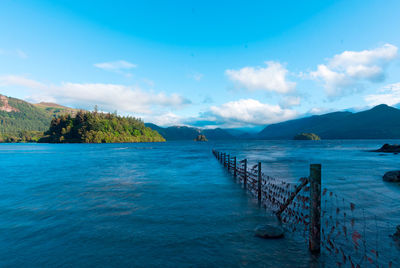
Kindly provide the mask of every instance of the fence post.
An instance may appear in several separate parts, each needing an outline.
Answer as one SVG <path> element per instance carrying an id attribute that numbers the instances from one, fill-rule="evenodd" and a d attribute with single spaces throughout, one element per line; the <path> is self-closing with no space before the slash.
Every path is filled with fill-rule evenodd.
<path id="1" fill-rule="evenodd" d="M 236 168 L 237 170 L 236 164 L 237 160 L 236 162 L 236 155 L 234 158 L 234 175 L 235 179 L 237 175 L 237 171 Z"/>
<path id="2" fill-rule="evenodd" d="M 261 179 L 262 181 L 261 172 L 261 162 L 258 162 L 258 174 L 257 185 L 258 195 L 257 193 L 258 199 L 258 204 L 261 204 Z"/>
<path id="3" fill-rule="evenodd" d="M 226 164 L 226 153 L 223 153 L 223 165 L 225 168 Z"/>
<path id="4" fill-rule="evenodd" d="M 244 165 L 243 163 L 244 167 L 243 167 L 244 169 L 244 186 L 246 189 L 247 185 L 247 159 L 244 159 Z"/>
<path id="5" fill-rule="evenodd" d="M 309 244 L 309 250 L 313 253 L 320 253 L 321 231 L 321 215 L 320 217 L 321 211 L 321 164 L 311 164 L 310 167 L 310 221 Z"/>
<path id="6" fill-rule="evenodd" d="M 230 169 L 230 156 L 228 153 L 227 164 L 227 168 L 229 172 Z"/>

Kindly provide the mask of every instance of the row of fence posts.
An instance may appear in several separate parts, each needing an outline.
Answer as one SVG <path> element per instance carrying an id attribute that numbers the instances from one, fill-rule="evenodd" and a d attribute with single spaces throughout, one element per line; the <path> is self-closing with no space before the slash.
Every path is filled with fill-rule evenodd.
<path id="1" fill-rule="evenodd" d="M 280 214 L 287 208 L 294 199 L 297 193 L 300 192 L 301 188 L 305 186 L 309 183 L 310 185 L 310 209 L 309 250 L 313 253 L 319 253 L 321 246 L 321 164 L 310 164 L 310 176 L 302 184 L 296 187 L 295 191 L 291 195 L 276 213 L 276 214 L 280 219 Z M 213 150 L 215 156 L 229 172 L 233 168 L 233 175 L 236 179 L 237 173 L 237 161 L 236 157 L 233 157 L 233 167 L 231 166 L 230 155 Z M 261 204 L 262 196 L 262 171 L 261 162 L 258 162 L 257 191 L 258 204 Z M 247 159 L 242 160 L 244 173 L 243 180 L 245 190 L 247 186 Z"/>

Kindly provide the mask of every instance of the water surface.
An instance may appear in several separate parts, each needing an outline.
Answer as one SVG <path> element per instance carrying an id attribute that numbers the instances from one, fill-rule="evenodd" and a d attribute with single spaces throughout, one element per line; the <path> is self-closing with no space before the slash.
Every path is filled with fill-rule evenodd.
<path id="1" fill-rule="evenodd" d="M 155 266 L 178 267 L 196 266 L 200 267 L 221 266 L 288 267 L 307 267 L 316 263 L 315 258 L 308 253 L 306 242 L 295 234 L 288 233 L 283 240 L 263 240 L 254 236 L 254 228 L 270 220 L 269 214 L 255 203 L 220 165 L 211 154 L 212 147 L 247 159 L 251 162 L 261 161 L 265 172 L 281 179 L 295 181 L 300 177 L 307 176 L 309 163 L 323 163 L 323 184 L 344 196 L 357 201 L 359 205 L 379 216 L 379 223 L 388 233 L 394 222 L 400 222 L 399 198 L 400 194 L 400 185 L 384 183 L 381 178 L 385 171 L 399 168 L 399 156 L 371 153 L 364 150 L 380 147 L 386 141 L 323 141 L 319 142 L 289 141 L 253 141 L 249 142 L 224 142 L 212 143 L 178 142 L 131 144 L 0 144 L 0 267 L 28 266 L 32 267 L 55 266 L 64 267 L 89 266 L 110 267 L 129 266 L 144 267 Z"/>

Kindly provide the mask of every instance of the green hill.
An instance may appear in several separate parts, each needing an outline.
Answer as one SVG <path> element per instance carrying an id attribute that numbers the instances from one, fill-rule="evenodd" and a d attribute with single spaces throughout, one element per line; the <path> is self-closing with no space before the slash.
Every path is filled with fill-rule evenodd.
<path id="1" fill-rule="evenodd" d="M 63 115 L 51 121 L 50 128 L 39 142 L 60 143 L 105 143 L 128 142 L 161 142 L 165 140 L 159 133 L 144 125 L 144 123 L 139 119 L 131 117 L 122 117 L 117 115 L 93 112 L 89 112 L 79 111 L 75 117 L 68 115 Z"/>
<path id="2" fill-rule="evenodd" d="M 38 108 L 42 110 L 46 113 L 52 117 L 56 117 L 62 115 L 66 115 L 70 114 L 70 115 L 74 116 L 78 113 L 79 109 L 76 109 L 64 106 L 55 103 L 43 102 L 39 102 L 41 103 L 33 104 L 33 105 Z"/>
<path id="3" fill-rule="evenodd" d="M 0 95 L 0 142 L 34 142 L 40 140 L 42 142 L 134 142 L 164 141 L 164 138 L 154 131 L 149 128 L 145 127 L 143 122 L 139 119 L 128 117 L 120 117 L 115 115 L 85 112 L 53 103 L 45 103 L 31 104 L 25 101 L 18 99 Z M 42 138 L 46 130 L 47 137 Z M 79 114 L 80 118 L 74 118 Z"/>
<path id="4" fill-rule="evenodd" d="M 0 133 L 16 133 L 20 131 L 43 131 L 47 130 L 52 117 L 46 112 L 27 102 L 14 98 L 6 97 L 0 94 Z"/>

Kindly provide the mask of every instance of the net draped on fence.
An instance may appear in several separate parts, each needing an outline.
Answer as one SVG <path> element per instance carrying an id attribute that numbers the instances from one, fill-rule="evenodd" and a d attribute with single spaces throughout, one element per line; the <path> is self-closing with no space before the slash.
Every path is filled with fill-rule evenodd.
<path id="1" fill-rule="evenodd" d="M 303 236 L 306 242 L 311 243 L 311 237 L 315 238 L 310 231 L 318 232 L 318 250 L 335 262 L 338 267 L 399 267 L 399 260 L 396 256 L 400 255 L 396 241 L 392 239 L 388 239 L 391 243 L 380 246 L 379 231 L 377 224 L 370 220 L 366 220 L 365 211 L 358 209 L 354 203 L 345 200 L 326 188 L 320 186 L 319 196 L 314 196 L 315 192 L 310 196 L 310 176 L 299 179 L 296 184 L 286 182 L 262 173 L 261 162 L 251 166 L 246 159 L 240 160 L 225 153 L 213 150 L 213 154 L 220 162 L 254 198 L 258 199 L 259 204 L 277 215 L 287 230 L 298 233 Z M 316 212 L 319 217 L 317 225 L 311 219 Z M 367 233 L 375 233 L 374 239 L 367 239 Z M 316 198 L 312 203 L 311 198 Z"/>

